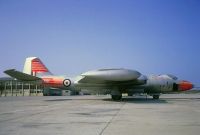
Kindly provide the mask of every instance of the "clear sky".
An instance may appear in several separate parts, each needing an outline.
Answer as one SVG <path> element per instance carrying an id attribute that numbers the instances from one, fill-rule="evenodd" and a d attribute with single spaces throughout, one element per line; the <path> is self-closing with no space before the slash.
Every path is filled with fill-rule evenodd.
<path id="1" fill-rule="evenodd" d="M 189 80 L 200 86 L 200 25 L 200 0 L 0 0 L 0 76 L 5 76 L 3 71 L 10 68 L 15 68 L 22 71 L 25 58 L 29 56 L 38 56 L 54 74 L 67 75 L 77 75 L 88 70 L 100 68 L 125 68 L 137 70 L 144 74 L 163 74 L 168 73 L 176 75 L 181 79 Z"/>

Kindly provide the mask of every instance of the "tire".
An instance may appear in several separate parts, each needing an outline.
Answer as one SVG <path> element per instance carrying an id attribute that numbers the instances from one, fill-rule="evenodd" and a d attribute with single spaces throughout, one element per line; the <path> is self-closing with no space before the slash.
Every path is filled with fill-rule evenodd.
<path id="1" fill-rule="evenodd" d="M 111 96 L 114 101 L 118 101 L 122 99 L 122 95 L 111 95 Z"/>
<path id="2" fill-rule="evenodd" d="M 133 96 L 133 94 L 132 93 L 128 93 L 128 96 Z"/>
<path id="3" fill-rule="evenodd" d="M 155 100 L 159 99 L 159 95 L 153 95 L 153 99 L 157 99 Z"/>

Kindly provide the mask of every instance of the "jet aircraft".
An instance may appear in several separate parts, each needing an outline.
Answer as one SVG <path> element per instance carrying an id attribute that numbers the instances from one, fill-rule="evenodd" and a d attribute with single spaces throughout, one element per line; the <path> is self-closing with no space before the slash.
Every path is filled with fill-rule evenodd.
<path id="1" fill-rule="evenodd" d="M 152 75 L 146 76 L 135 70 L 125 69 L 121 68 L 101 69 L 89 71 L 83 73 L 73 78 L 62 76 L 56 76 L 52 74 L 39 58 L 35 57 L 28 57 L 25 61 L 23 72 L 18 71 L 14 69 L 10 69 L 3 72 L 12 77 L 22 81 L 36 81 L 42 85 L 47 88 L 61 89 L 65 89 L 77 91 L 85 89 L 91 92 L 93 91 L 103 93 L 105 92 L 111 94 L 112 100 L 118 100 L 122 99 L 122 93 L 126 93 L 130 96 L 137 93 L 145 93 L 153 97 L 153 99 L 159 99 L 160 93 L 169 93 L 185 91 L 189 90 L 193 88 L 193 84 L 191 82 L 183 80 L 179 80 L 176 76 L 170 74 L 156 75 Z"/>

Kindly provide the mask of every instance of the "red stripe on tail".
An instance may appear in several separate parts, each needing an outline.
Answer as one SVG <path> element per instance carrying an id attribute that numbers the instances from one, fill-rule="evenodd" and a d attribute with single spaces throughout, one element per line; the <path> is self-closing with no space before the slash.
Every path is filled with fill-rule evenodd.
<path id="1" fill-rule="evenodd" d="M 35 58 L 37 59 L 33 59 L 31 64 L 32 68 L 32 72 L 38 73 L 49 72 L 45 65 L 39 60 L 41 59 Z"/>

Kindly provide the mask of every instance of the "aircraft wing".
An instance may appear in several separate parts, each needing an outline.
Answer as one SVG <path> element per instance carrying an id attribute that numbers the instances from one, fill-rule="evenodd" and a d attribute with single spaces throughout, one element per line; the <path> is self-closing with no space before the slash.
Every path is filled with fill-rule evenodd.
<path id="1" fill-rule="evenodd" d="M 146 78 L 138 72 L 136 71 L 120 69 L 116 70 L 110 69 L 108 70 L 103 70 L 91 71 L 81 74 L 77 80 L 76 81 L 76 85 L 83 88 L 90 89 L 100 89 L 98 88 L 112 89 L 119 88 L 124 89 L 128 89 L 138 85 L 142 85 L 146 83 Z"/>
<path id="2" fill-rule="evenodd" d="M 24 81 L 34 81 L 41 80 L 41 78 L 30 75 L 16 70 L 14 69 L 10 69 L 3 72 L 10 76 L 19 80 Z"/>
<path id="3" fill-rule="evenodd" d="M 111 87 L 111 89 L 116 87 L 129 88 L 130 88 L 137 85 L 141 85 L 145 84 L 145 82 L 137 79 L 133 80 L 121 81 L 100 80 L 88 77 L 83 77 L 82 79 L 77 82 L 78 86 L 82 87 L 83 88 L 106 88 L 110 89 Z"/>

